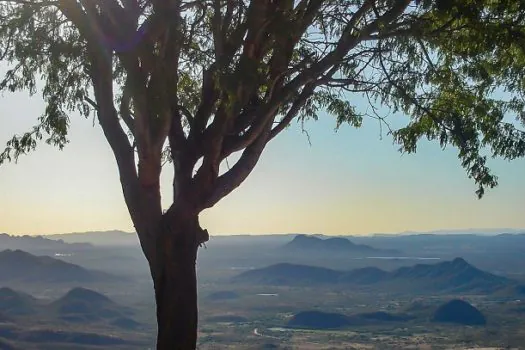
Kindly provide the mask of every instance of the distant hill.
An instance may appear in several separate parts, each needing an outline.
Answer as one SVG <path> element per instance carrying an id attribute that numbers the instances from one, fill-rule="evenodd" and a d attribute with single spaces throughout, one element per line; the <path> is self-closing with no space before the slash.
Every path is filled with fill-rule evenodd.
<path id="1" fill-rule="evenodd" d="M 284 263 L 280 263 L 263 268 L 246 271 L 233 278 L 234 281 L 266 285 L 299 285 L 320 284 L 330 284 L 337 283 L 343 272 L 321 267 Z"/>
<path id="2" fill-rule="evenodd" d="M 90 249 L 94 246 L 88 243 L 67 243 L 60 239 L 55 240 L 42 236 L 21 235 L 23 236 L 10 235 L 5 233 L 0 233 L 0 245 L 3 249 L 22 250 L 32 252 L 51 250 L 59 252 L 64 251 L 81 250 Z"/>
<path id="3" fill-rule="evenodd" d="M 13 290 L 13 289 L 5 287 L 1 287 L 0 290 L 0 313 L 5 315 L 12 316 L 17 316 L 35 314 L 37 305 L 37 300 L 31 296 L 27 294 Z"/>
<path id="4" fill-rule="evenodd" d="M 136 233 L 125 232 L 117 230 L 111 231 L 99 231 L 75 233 L 69 233 L 49 235 L 45 237 L 54 240 L 59 240 L 70 243 L 87 243 L 98 246 L 138 246 L 139 244 L 138 238 Z"/>
<path id="5" fill-rule="evenodd" d="M 79 282 L 83 283 L 109 280 L 116 277 L 102 272 L 88 270 L 80 266 L 47 256 L 36 256 L 21 250 L 5 250 L 0 252 L 0 282 L 4 283 L 9 282 L 53 283 L 64 282 Z"/>
<path id="6" fill-rule="evenodd" d="M 340 237 L 322 238 L 317 236 L 300 234 L 295 236 L 291 241 L 285 244 L 284 248 L 291 251 L 308 251 L 318 253 L 324 253 L 328 252 L 337 253 L 356 254 L 393 255 L 395 256 L 400 254 L 400 251 L 396 250 L 382 249 L 377 249 L 368 245 L 360 244 L 356 244 L 346 238 Z"/>
<path id="7" fill-rule="evenodd" d="M 432 265 L 426 264 L 420 264 L 410 267 L 402 267 L 391 273 L 391 279 L 398 280 L 421 282 L 430 289 L 437 289 L 452 292 L 470 292 L 491 293 L 515 283 L 515 282 L 505 277 L 495 275 L 481 270 L 473 266 L 461 258 L 457 258 L 452 261 L 447 261 Z"/>
<path id="8" fill-rule="evenodd" d="M 128 309 L 119 305 L 104 295 L 92 290 L 78 287 L 71 290 L 59 299 L 47 306 L 51 313 L 55 313 L 59 319 L 71 322 L 76 322 L 80 323 L 107 320 L 123 325 L 126 323 L 132 325 L 128 317 L 131 313 Z"/>
<path id="9" fill-rule="evenodd" d="M 440 306 L 435 312 L 432 319 L 434 322 L 459 324 L 464 325 L 485 325 L 486 321 L 485 316 L 476 308 L 467 302 L 459 299 L 454 299 Z"/>
<path id="10" fill-rule="evenodd" d="M 426 292 L 454 292 L 461 293 L 472 292 L 489 293 L 515 284 L 515 282 L 504 277 L 494 275 L 476 268 L 461 258 L 457 258 L 452 261 L 443 262 L 435 264 L 420 264 L 409 267 L 403 267 L 390 272 L 375 268 L 366 268 L 347 271 L 342 271 L 312 266 L 283 263 L 244 272 L 232 279 L 238 282 L 268 285 L 330 285 L 334 284 L 349 285 L 370 285 L 387 286 L 392 290 L 406 290 Z"/>
<path id="11" fill-rule="evenodd" d="M 128 308 L 120 305 L 101 293 L 82 287 L 73 288 L 60 298 L 50 303 L 46 303 L 27 294 L 4 287 L 0 289 L 0 315 L 4 315 L 7 317 L 17 317 L 21 319 L 24 317 L 30 317 L 52 321 L 58 320 L 70 323 L 77 323 L 81 324 L 92 323 L 101 323 L 106 325 L 128 330 L 136 329 L 143 326 L 132 318 L 133 312 Z M 0 323 L 3 321 L 0 316 Z"/>
<path id="12" fill-rule="evenodd" d="M 135 345 L 145 345 L 141 348 L 147 348 L 146 344 L 139 344 L 132 340 L 125 339 L 115 336 L 116 328 L 127 331 L 132 331 L 143 326 L 129 317 L 132 313 L 129 309 L 117 304 L 103 294 L 84 288 L 74 288 L 57 300 L 48 304 L 29 295 L 6 288 L 0 288 L 0 349 L 15 349 L 10 346 L 10 342 L 16 343 L 17 349 L 34 348 L 44 344 L 49 349 L 82 349 L 93 346 L 102 347 L 108 349 L 118 346 Z M 79 329 L 89 330 L 91 326 L 84 325 L 92 322 L 96 328 L 96 333 L 84 332 Z M 38 321 L 38 327 L 28 327 L 34 319 Z M 3 316 L 10 312 L 14 317 Z M 62 328 L 64 320 L 69 325 Z M 26 311 L 29 307 L 30 313 L 20 311 Z M 72 326 L 72 322 L 77 324 Z"/>

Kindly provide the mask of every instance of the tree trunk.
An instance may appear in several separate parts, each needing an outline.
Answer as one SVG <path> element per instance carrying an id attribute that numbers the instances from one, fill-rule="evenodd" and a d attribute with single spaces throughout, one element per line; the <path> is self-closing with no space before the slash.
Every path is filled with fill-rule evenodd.
<path id="1" fill-rule="evenodd" d="M 164 215 L 162 227 L 157 237 L 156 254 L 152 268 L 152 273 L 154 282 L 157 311 L 158 334 L 157 339 L 157 350 L 189 350 L 196 349 L 198 318 L 197 293 L 196 265 L 197 251 L 200 244 L 208 240 L 208 233 L 200 228 L 197 215 L 187 216 L 175 215 L 169 211 Z"/>

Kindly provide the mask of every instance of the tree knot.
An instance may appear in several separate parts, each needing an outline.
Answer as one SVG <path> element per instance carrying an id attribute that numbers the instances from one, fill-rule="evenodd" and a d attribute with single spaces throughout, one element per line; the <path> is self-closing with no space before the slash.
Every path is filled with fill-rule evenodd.
<path id="1" fill-rule="evenodd" d="M 205 229 L 199 229 L 197 233 L 197 242 L 199 246 L 201 246 L 205 244 L 205 242 L 209 241 L 209 234 L 207 230 Z"/>

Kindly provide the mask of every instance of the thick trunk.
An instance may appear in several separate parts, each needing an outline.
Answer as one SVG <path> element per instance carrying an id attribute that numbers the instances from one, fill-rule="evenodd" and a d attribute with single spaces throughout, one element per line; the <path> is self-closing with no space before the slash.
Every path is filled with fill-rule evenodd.
<path id="1" fill-rule="evenodd" d="M 198 317 L 197 296 L 196 261 L 198 246 L 207 239 L 207 232 L 201 229 L 196 216 L 178 216 L 168 212 L 164 217 L 162 228 L 157 237 L 155 265 L 151 267 L 154 281 L 157 310 L 158 333 L 157 340 L 157 350 L 187 350 L 196 349 Z"/>

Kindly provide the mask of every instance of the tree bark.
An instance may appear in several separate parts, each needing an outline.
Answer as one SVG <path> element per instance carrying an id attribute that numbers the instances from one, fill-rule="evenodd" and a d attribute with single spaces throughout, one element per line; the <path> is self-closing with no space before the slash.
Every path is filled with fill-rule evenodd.
<path id="1" fill-rule="evenodd" d="M 197 341 L 198 321 L 196 262 L 198 247 L 204 242 L 208 240 L 208 232 L 200 228 L 197 215 L 183 215 L 168 211 L 163 217 L 163 221 L 157 237 L 155 264 L 151 269 L 154 283 L 157 312 L 158 333 L 157 338 L 157 350 L 189 350 L 196 349 Z"/>

